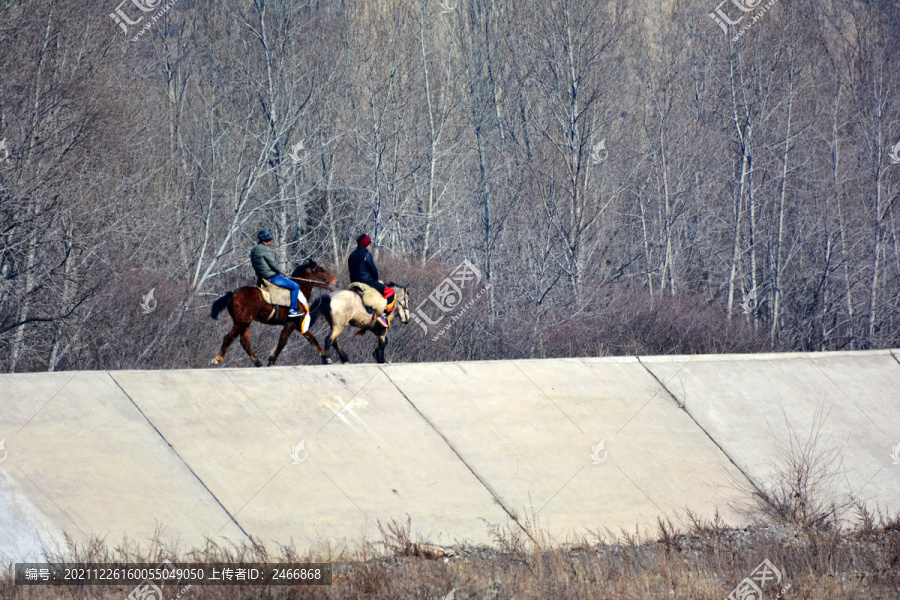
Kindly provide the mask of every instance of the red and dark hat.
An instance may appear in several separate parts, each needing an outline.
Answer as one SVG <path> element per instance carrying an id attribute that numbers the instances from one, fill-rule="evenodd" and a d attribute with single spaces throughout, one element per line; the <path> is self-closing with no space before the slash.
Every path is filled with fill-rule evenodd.
<path id="1" fill-rule="evenodd" d="M 356 239 L 359 246 L 364 247 L 365 247 L 371 244 L 371 239 L 367 234 L 366 236 L 365 234 Z"/>

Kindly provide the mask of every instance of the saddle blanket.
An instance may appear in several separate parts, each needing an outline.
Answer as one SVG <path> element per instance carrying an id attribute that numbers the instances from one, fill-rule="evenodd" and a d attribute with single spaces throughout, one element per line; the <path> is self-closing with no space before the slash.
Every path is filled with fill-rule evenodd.
<path id="1" fill-rule="evenodd" d="M 275 306 L 279 306 L 290 307 L 290 290 L 275 285 L 266 280 L 262 280 L 261 284 L 258 287 L 262 294 L 264 301 Z"/>
<path id="2" fill-rule="evenodd" d="M 368 312 L 373 313 L 377 316 L 381 316 L 384 313 L 387 306 L 387 300 L 377 290 L 366 284 L 358 282 L 354 282 L 349 285 L 349 289 L 353 290 L 361 295 L 363 304 L 366 308 Z"/>

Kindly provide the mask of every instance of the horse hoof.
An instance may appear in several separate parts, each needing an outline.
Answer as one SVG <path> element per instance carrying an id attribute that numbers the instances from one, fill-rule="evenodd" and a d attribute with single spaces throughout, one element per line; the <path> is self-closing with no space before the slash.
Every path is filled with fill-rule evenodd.
<path id="1" fill-rule="evenodd" d="M 329 357 L 322 357 L 322 363 L 325 364 L 332 364 L 333 362 L 333 360 Z"/>
<path id="2" fill-rule="evenodd" d="M 263 366 L 261 361 L 257 360 L 254 363 L 254 367 L 261 367 Z"/>
<path id="3" fill-rule="evenodd" d="M 212 366 L 217 366 L 224 360 L 218 357 L 215 357 L 209 361 L 209 365 Z"/>

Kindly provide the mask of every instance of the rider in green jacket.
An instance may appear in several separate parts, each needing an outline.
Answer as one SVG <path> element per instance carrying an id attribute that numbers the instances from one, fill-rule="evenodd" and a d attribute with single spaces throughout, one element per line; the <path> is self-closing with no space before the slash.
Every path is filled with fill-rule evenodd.
<path id="1" fill-rule="evenodd" d="M 258 243 L 250 252 L 251 264 L 259 279 L 264 279 L 275 285 L 290 290 L 291 304 L 288 318 L 302 317 L 305 313 L 297 311 L 298 303 L 302 303 L 308 314 L 309 309 L 307 300 L 301 292 L 298 284 L 284 276 L 279 269 L 271 245 L 273 237 L 268 231 L 260 231 L 258 235 Z"/>

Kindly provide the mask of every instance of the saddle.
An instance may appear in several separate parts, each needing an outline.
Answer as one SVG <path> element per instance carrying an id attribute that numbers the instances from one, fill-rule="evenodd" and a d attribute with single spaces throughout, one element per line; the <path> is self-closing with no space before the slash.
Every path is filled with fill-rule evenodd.
<path id="1" fill-rule="evenodd" d="M 259 281 L 258 287 L 263 297 L 264 301 L 275 306 L 290 307 L 290 290 L 275 285 L 264 279 Z"/>
<path id="2" fill-rule="evenodd" d="M 367 312 L 377 317 L 383 315 L 387 306 L 387 301 L 377 290 L 364 283 L 354 282 L 349 285 L 349 289 L 357 293 L 360 297 Z"/>

